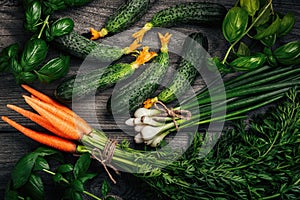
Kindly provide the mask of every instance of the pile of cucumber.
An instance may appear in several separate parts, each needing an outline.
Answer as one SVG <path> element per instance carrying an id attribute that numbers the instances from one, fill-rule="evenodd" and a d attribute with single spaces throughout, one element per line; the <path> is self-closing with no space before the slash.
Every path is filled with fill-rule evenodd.
<path id="1" fill-rule="evenodd" d="M 169 66 L 169 59 L 167 51 L 160 51 L 158 55 L 147 69 L 135 80 L 122 88 L 115 97 L 112 106 L 110 100 L 107 107 L 111 110 L 111 106 L 122 112 L 124 108 L 129 106 L 129 111 L 133 111 L 137 108 L 158 89 L 158 80 L 161 80 L 165 75 Z M 169 27 L 174 26 L 180 23 L 187 23 L 209 25 L 221 24 L 222 21 L 227 11 L 225 7 L 216 3 L 190 2 L 188 3 L 180 3 L 171 7 L 161 10 L 154 15 L 151 20 L 144 26 L 152 25 L 148 30 L 152 27 Z M 73 55 L 81 58 L 85 58 L 89 55 L 101 61 L 108 62 L 116 61 L 124 55 L 132 53 L 134 50 L 128 51 L 128 48 L 122 49 L 112 46 L 102 44 L 98 42 L 92 41 L 80 35 L 73 31 L 68 35 L 61 37 L 56 40 L 60 47 Z M 178 70 L 169 84 L 158 96 L 160 100 L 167 103 L 175 100 L 179 96 L 183 95 L 186 90 L 193 82 L 197 74 L 197 68 L 201 66 L 194 66 L 189 60 L 193 57 L 192 48 L 188 42 L 184 45 L 183 57 L 188 57 L 182 60 L 178 67 Z M 146 11 L 150 6 L 150 1 L 138 0 L 130 0 L 120 6 L 106 22 L 104 26 L 98 34 L 107 33 L 99 37 L 103 37 L 107 34 L 114 34 L 125 30 L 139 19 Z M 89 90 L 83 92 L 82 88 L 106 88 L 112 85 L 110 81 L 104 82 L 108 79 L 102 69 L 100 69 L 76 80 L 77 84 L 74 84 L 75 77 L 66 80 L 57 87 L 55 94 L 58 99 L 66 101 L 71 101 L 72 97 L 83 97 L 87 94 Z M 188 39 L 197 42 L 206 49 L 208 45 L 207 38 L 201 33 L 193 33 Z M 109 66 L 111 72 L 116 71 L 116 73 L 109 73 L 109 79 L 118 81 L 114 76 L 119 76 L 118 70 L 112 68 L 120 68 L 120 64 Z M 142 36 L 137 37 L 137 34 L 141 33 L 145 34 L 144 27 L 133 36 L 135 42 L 141 42 Z M 127 74 L 132 75 L 130 67 Z M 121 70 L 126 74 L 126 69 Z"/>

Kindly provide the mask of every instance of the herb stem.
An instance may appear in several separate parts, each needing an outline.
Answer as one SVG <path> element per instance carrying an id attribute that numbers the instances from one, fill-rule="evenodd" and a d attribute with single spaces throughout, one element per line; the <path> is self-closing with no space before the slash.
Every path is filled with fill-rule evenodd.
<path id="1" fill-rule="evenodd" d="M 248 28 L 235 42 L 231 44 L 226 53 L 224 58 L 221 63 L 224 64 L 225 64 L 226 61 L 230 53 L 234 47 L 244 36 L 248 34 L 253 27 L 260 19 L 270 6 L 272 6 L 272 0 L 270 0 L 268 4 L 267 4 L 263 10 L 253 22 Z"/>
<path id="2" fill-rule="evenodd" d="M 43 25 L 38 36 L 38 38 L 41 38 L 43 32 L 46 26 L 47 24 L 48 26 L 48 22 L 50 15 L 48 15 L 43 23 Z"/>
<path id="3" fill-rule="evenodd" d="M 102 199 L 89 192 L 84 190 L 83 193 L 97 200 L 102 200 Z"/>

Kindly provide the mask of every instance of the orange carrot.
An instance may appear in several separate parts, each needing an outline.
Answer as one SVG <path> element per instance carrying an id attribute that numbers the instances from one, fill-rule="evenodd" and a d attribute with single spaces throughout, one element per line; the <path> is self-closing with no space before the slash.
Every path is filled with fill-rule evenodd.
<path id="1" fill-rule="evenodd" d="M 48 108 L 48 109 L 52 108 L 51 112 L 46 109 L 45 109 L 37 104 L 40 103 L 44 103 L 37 100 L 31 98 L 27 96 L 24 96 L 26 102 L 44 118 L 48 120 L 55 128 L 61 131 L 65 138 L 67 138 L 75 140 L 80 140 L 83 134 L 83 132 L 77 128 L 75 124 L 74 123 L 73 118 L 69 119 L 69 115 L 61 116 L 59 117 L 57 114 L 59 110 L 55 107 L 53 106 Z M 45 105 L 52 106 L 48 104 L 47 104 Z"/>
<path id="2" fill-rule="evenodd" d="M 47 120 L 41 116 L 37 114 L 24 109 L 14 105 L 8 104 L 7 103 L 7 107 L 17 112 L 25 117 L 26 117 L 44 128 L 57 135 L 61 137 L 63 137 L 65 136 L 62 132 L 58 130 Z M 70 139 L 72 138 L 68 138 L 66 139 Z"/>
<path id="3" fill-rule="evenodd" d="M 69 113 L 70 117 L 74 118 L 75 122 L 79 124 L 77 126 L 86 134 L 90 133 L 92 130 L 92 129 L 85 120 L 84 120 L 80 117 L 74 112 L 68 108 L 60 104 L 44 94 L 32 88 L 27 85 L 22 84 L 21 86 L 30 93 L 31 93 L 34 98 L 32 99 L 40 99 L 41 101 L 42 102 L 53 105 L 54 106 L 58 108 L 57 110 L 62 111 L 63 115 L 59 115 L 62 116 L 66 116 L 67 113 L 68 115 Z M 49 111 L 53 110 L 51 107 L 51 109 L 47 111 Z M 44 103 L 43 105 L 45 105 Z"/>
<path id="4" fill-rule="evenodd" d="M 74 153 L 76 152 L 76 144 L 72 142 L 65 139 L 50 135 L 34 131 L 21 125 L 14 121 L 10 119 L 5 116 L 2 116 L 2 120 L 6 122 L 10 125 L 16 129 L 21 132 L 28 137 L 40 143 L 62 151 Z"/>

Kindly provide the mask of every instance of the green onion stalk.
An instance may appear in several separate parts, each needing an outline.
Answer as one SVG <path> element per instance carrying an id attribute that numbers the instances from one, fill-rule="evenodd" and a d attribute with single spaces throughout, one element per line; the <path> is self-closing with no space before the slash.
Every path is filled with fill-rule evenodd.
<path id="1" fill-rule="evenodd" d="M 196 127 L 200 125 L 208 125 L 214 122 L 223 122 L 231 120 L 245 118 L 247 113 L 254 110 L 276 101 L 283 97 L 289 89 L 300 84 L 300 68 L 294 66 L 282 68 L 274 68 L 266 66 L 240 75 L 230 79 L 228 81 L 224 81 L 224 85 L 219 84 L 206 87 L 196 92 L 195 98 L 188 98 L 172 109 L 161 109 L 155 104 L 160 102 L 153 101 L 154 105 L 151 109 L 141 108 L 136 111 L 134 117 L 127 120 L 126 124 L 130 126 L 134 126 L 137 133 L 134 140 L 138 143 L 144 143 L 156 148 L 166 136 L 179 130 L 192 127 Z M 185 113 L 189 111 L 192 115 L 187 118 L 180 115 L 180 113 Z M 221 92 L 225 89 L 225 93 Z"/>

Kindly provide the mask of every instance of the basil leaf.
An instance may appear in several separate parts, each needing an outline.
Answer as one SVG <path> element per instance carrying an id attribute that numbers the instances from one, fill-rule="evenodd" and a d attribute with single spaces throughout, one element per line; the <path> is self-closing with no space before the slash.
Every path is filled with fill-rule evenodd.
<path id="1" fill-rule="evenodd" d="M 11 190 L 7 190 L 5 193 L 4 200 L 19 200 L 18 193 L 15 191 Z"/>
<path id="2" fill-rule="evenodd" d="M 256 27 L 262 26 L 263 25 L 267 23 L 268 22 L 269 22 L 271 14 L 271 9 L 272 8 L 268 7 L 265 12 L 264 9 L 264 7 L 263 7 L 259 10 L 258 15 L 259 15 L 264 11 L 264 13 L 262 15 L 254 25 Z"/>
<path id="3" fill-rule="evenodd" d="M 260 0 L 240 0 L 240 6 L 245 9 L 248 13 L 249 15 L 253 17 L 259 9 L 260 7 Z"/>
<path id="4" fill-rule="evenodd" d="M 63 18 L 59 19 L 52 24 L 50 28 L 50 32 L 51 36 L 56 37 L 58 37 L 69 33 L 73 30 L 74 26 L 74 23 L 72 19 L 68 18 Z"/>
<path id="5" fill-rule="evenodd" d="M 53 175 L 53 181 L 57 183 L 59 183 L 64 180 L 64 176 L 63 178 L 62 174 L 58 173 L 55 173 L 54 177 Z"/>
<path id="6" fill-rule="evenodd" d="M 276 49 L 275 50 L 273 53 L 274 57 L 276 58 L 279 63 L 286 65 L 295 65 L 300 63 L 300 41 L 292 41 Z"/>
<path id="7" fill-rule="evenodd" d="M 44 169 L 48 169 L 49 171 L 50 167 L 48 163 L 47 160 L 42 157 L 39 156 L 36 160 L 33 171 L 42 171 Z"/>
<path id="8" fill-rule="evenodd" d="M 89 153 L 85 153 L 81 155 L 75 164 L 74 169 L 74 175 L 75 179 L 77 179 L 82 176 L 86 173 L 90 165 L 91 161 L 90 155 Z"/>
<path id="9" fill-rule="evenodd" d="M 10 66 L 11 66 L 10 62 L 11 58 L 13 58 L 17 57 L 18 52 L 19 48 L 19 44 L 17 42 L 6 47 L 1 51 L 0 56 L 0 72 L 6 72 L 10 71 Z"/>
<path id="10" fill-rule="evenodd" d="M 246 71 L 255 69 L 261 67 L 267 60 L 267 56 L 262 53 L 257 53 L 257 54 L 250 56 L 248 56 L 240 57 L 234 60 L 229 65 L 237 71 Z"/>
<path id="11" fill-rule="evenodd" d="M 27 41 L 25 45 L 24 49 L 21 56 L 21 64 L 23 68 L 23 71 L 27 71 L 28 72 L 33 70 L 39 65 L 43 62 L 46 57 L 48 49 L 48 47 L 45 41 L 41 39 L 32 39 L 28 41 Z"/>
<path id="12" fill-rule="evenodd" d="M 94 178 L 99 174 L 96 173 L 87 173 L 85 174 L 78 179 L 79 180 L 83 183 L 85 183 L 85 182 Z"/>
<path id="13" fill-rule="evenodd" d="M 83 192 L 84 191 L 84 187 L 82 182 L 78 180 L 74 180 L 71 185 L 71 186 L 75 191 L 79 192 Z"/>
<path id="14" fill-rule="evenodd" d="M 36 153 L 29 153 L 22 157 L 17 163 L 12 171 L 11 177 L 12 181 L 13 188 L 16 189 L 20 188 L 22 186 L 28 181 L 35 162 L 38 156 Z"/>
<path id="15" fill-rule="evenodd" d="M 60 152 L 54 149 L 53 149 L 46 147 L 40 147 L 38 148 L 34 151 L 34 152 L 38 154 L 38 155 L 42 157 L 51 155 L 56 154 L 60 154 Z"/>
<path id="16" fill-rule="evenodd" d="M 238 48 L 237 55 L 240 56 L 249 56 L 250 54 L 250 50 L 247 45 L 243 42 L 240 42 L 240 44 Z"/>
<path id="17" fill-rule="evenodd" d="M 260 42 L 267 47 L 270 47 L 274 45 L 276 41 L 277 37 L 277 34 L 272 34 L 274 35 L 270 35 L 266 37 L 261 39 Z"/>
<path id="18" fill-rule="evenodd" d="M 61 174 L 71 172 L 73 169 L 73 165 L 69 164 L 62 164 L 64 165 L 60 165 L 57 169 L 56 172 L 61 173 Z"/>
<path id="19" fill-rule="evenodd" d="M 108 195 L 109 190 L 109 186 L 107 181 L 105 180 L 104 180 L 101 187 L 101 192 L 104 197 Z"/>
<path id="20" fill-rule="evenodd" d="M 223 21 L 222 28 L 223 34 L 226 40 L 231 43 L 237 40 L 245 33 L 248 23 L 248 15 L 246 11 L 242 8 L 238 7 L 232 7 L 227 13 Z"/>
<path id="21" fill-rule="evenodd" d="M 43 5 L 42 8 L 43 12 L 45 15 L 49 15 L 53 13 L 54 11 L 58 10 L 62 10 L 67 8 L 67 7 L 64 1 L 58 0 L 46 0 L 48 1 L 43 1 Z"/>
<path id="22" fill-rule="evenodd" d="M 63 199 L 77 200 L 81 200 L 83 199 L 80 193 L 73 190 L 75 189 L 72 188 L 68 188 L 65 192 L 63 196 Z"/>
<path id="23" fill-rule="evenodd" d="M 41 178 L 38 176 L 34 174 L 31 174 L 29 178 L 29 181 L 24 185 L 24 189 L 29 196 L 33 198 L 31 199 L 38 200 L 43 200 L 45 197 L 44 186 Z"/>
<path id="24" fill-rule="evenodd" d="M 14 74 L 12 75 L 16 75 L 15 76 L 22 72 L 22 67 L 15 57 L 11 58 L 10 58 L 9 62 L 11 67 L 10 71 Z"/>
<path id="25" fill-rule="evenodd" d="M 17 82 L 18 84 L 23 83 L 31 83 L 35 81 L 37 77 L 36 76 L 36 75 L 30 72 L 21 72 L 18 76 L 19 80 L 17 80 L 21 82 Z"/>
<path id="26" fill-rule="evenodd" d="M 280 23 L 280 26 L 278 32 L 278 36 L 281 37 L 287 34 L 293 29 L 295 22 L 295 16 L 291 13 L 287 13 L 282 19 Z"/>
<path id="27" fill-rule="evenodd" d="M 45 83 L 49 83 L 62 77 L 66 75 L 69 69 L 69 66 L 70 60 L 69 56 L 61 56 L 57 58 L 55 58 L 51 60 L 43 66 L 40 70 L 34 72 L 37 74 L 39 81 Z"/>
<path id="28" fill-rule="evenodd" d="M 277 14 L 275 21 L 273 21 L 271 25 L 264 29 L 260 28 L 262 29 L 257 28 L 258 33 L 254 36 L 254 40 L 255 39 L 259 40 L 269 36 L 277 33 L 280 27 L 280 19 L 278 15 Z"/>
<path id="29" fill-rule="evenodd" d="M 25 11 L 25 29 L 29 31 L 34 32 L 38 31 L 38 29 L 37 24 L 39 23 L 41 16 L 41 11 L 42 11 L 41 7 L 41 3 L 38 1 L 32 1 L 28 6 Z"/>

